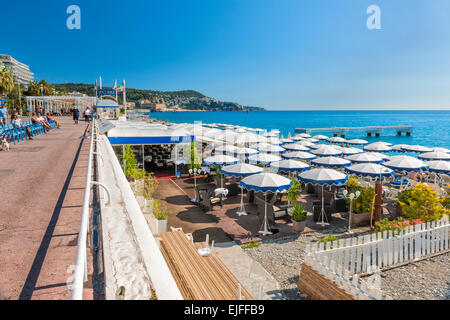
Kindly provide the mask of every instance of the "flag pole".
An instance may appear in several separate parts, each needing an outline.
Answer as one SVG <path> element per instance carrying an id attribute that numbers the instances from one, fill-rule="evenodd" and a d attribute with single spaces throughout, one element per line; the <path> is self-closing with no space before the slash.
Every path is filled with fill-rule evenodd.
<path id="1" fill-rule="evenodd" d="M 126 96 L 126 86 L 125 79 L 123 79 L 123 101 L 125 113 L 125 117 L 126 119 L 127 111 Z"/>

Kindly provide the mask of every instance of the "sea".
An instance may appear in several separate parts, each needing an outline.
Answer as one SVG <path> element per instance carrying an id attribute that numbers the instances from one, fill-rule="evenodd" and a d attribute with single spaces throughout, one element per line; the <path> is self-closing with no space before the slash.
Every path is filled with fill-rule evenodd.
<path id="1" fill-rule="evenodd" d="M 423 145 L 429 147 L 439 147 L 450 148 L 450 110 L 400 111 L 353 111 L 264 111 L 242 112 L 150 112 L 149 117 L 154 119 L 165 120 L 175 123 L 192 123 L 196 122 L 209 123 L 223 123 L 270 130 L 278 129 L 285 138 L 290 134 L 294 135 L 295 128 L 318 128 L 341 127 L 383 126 L 408 125 L 413 127 L 411 136 L 406 136 L 404 132 L 401 136 L 397 136 L 396 130 L 384 130 L 379 137 L 368 137 L 364 131 L 351 131 L 346 135 L 346 139 L 360 138 L 371 142 L 383 141 L 398 144 Z M 331 132 L 315 132 L 311 135 L 322 134 L 331 136 Z"/>

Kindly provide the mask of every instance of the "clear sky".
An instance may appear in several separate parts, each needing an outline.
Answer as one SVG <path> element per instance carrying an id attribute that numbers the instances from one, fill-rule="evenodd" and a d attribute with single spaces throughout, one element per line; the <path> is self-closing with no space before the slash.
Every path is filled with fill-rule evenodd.
<path id="1" fill-rule="evenodd" d="M 93 83 L 100 74 L 105 85 L 111 86 L 115 80 L 127 79 L 127 87 L 160 90 L 174 90 L 193 89 L 213 98 L 272 109 L 328 108 L 417 108 L 450 109 L 450 0 L 192 0 L 136 1 L 28 0 L 24 1 L 4 1 L 1 6 L 0 23 L 0 53 L 9 54 L 30 66 L 37 79 L 45 79 L 51 83 L 72 82 Z M 70 30 L 66 28 L 67 6 L 75 4 L 81 8 L 81 30 Z M 373 3 L 381 8 L 381 30 L 369 30 L 366 25 L 367 16 L 366 9 Z"/>

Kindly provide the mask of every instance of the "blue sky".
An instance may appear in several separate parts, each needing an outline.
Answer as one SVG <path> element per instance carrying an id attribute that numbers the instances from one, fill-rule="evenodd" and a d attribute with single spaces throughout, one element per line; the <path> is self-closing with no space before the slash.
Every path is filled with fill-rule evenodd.
<path id="1" fill-rule="evenodd" d="M 53 1 L 42 0 L 17 2 L 9 1 L 2 3 L 0 53 L 10 54 L 20 61 L 30 65 L 37 79 L 45 79 L 51 82 L 78 82 L 93 83 L 100 74 L 105 85 L 112 85 L 115 79 L 126 79 L 128 87 L 159 90 L 173 90 L 194 89 L 214 98 L 273 109 L 322 109 L 341 108 L 350 109 L 417 108 L 450 109 L 450 0 L 370 0 L 235 0 L 95 1 L 65 0 Z M 68 30 L 66 26 L 66 7 L 76 3 L 81 9 L 81 30 Z M 381 8 L 381 30 L 369 30 L 366 26 L 366 8 L 374 3 Z"/>

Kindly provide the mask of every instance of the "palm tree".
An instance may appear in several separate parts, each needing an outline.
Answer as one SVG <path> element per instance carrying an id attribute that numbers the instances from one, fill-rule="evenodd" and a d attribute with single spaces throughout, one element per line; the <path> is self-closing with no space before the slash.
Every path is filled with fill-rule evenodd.
<path id="1" fill-rule="evenodd" d="M 14 80 L 11 71 L 0 62 L 0 94 L 8 95 L 14 88 Z"/>

